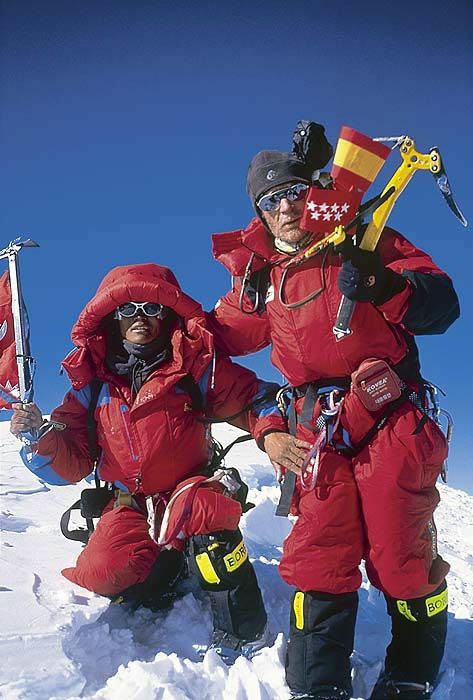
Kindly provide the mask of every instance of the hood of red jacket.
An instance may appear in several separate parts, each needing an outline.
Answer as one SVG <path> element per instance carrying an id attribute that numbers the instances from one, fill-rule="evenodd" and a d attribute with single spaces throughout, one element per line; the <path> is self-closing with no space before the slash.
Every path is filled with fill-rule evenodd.
<path id="1" fill-rule="evenodd" d="M 113 269 L 106 275 L 91 300 L 85 306 L 71 332 L 71 338 L 76 348 L 62 363 L 74 387 L 79 388 L 95 377 L 106 379 L 107 373 L 104 363 L 106 352 L 106 335 L 102 322 L 119 306 L 129 301 L 144 302 L 148 301 L 162 304 L 173 309 L 179 318 L 171 334 L 172 361 L 159 370 L 164 374 L 174 374 L 182 376 L 191 373 L 197 381 L 210 363 L 213 352 L 213 341 L 211 333 L 207 330 L 204 313 L 200 304 L 182 291 L 177 279 L 168 267 L 151 263 L 145 264 L 120 266 Z"/>

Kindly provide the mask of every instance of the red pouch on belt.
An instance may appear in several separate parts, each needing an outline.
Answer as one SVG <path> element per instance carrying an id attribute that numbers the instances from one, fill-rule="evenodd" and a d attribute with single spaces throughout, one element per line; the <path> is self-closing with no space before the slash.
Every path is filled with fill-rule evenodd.
<path id="1" fill-rule="evenodd" d="M 386 405 L 397 399 L 401 396 L 401 380 L 391 367 L 383 360 L 373 358 L 369 358 L 362 362 L 360 366 L 351 376 L 353 391 L 367 409 L 371 412 L 377 412 Z"/>

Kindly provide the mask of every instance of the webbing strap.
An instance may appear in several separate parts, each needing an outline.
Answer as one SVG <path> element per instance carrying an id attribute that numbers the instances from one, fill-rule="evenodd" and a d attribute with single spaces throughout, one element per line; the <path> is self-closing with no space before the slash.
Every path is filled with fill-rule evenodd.
<path id="1" fill-rule="evenodd" d="M 95 465 L 101 453 L 101 449 L 99 446 L 97 436 L 97 423 L 95 419 L 95 409 L 96 409 L 100 392 L 104 383 L 102 380 L 95 378 L 90 382 L 91 398 L 87 410 L 86 422 L 87 428 L 87 435 L 89 451 L 93 465 Z"/>
<path id="2" fill-rule="evenodd" d="M 315 404 L 318 398 L 318 390 L 314 384 L 310 384 L 307 388 L 304 399 L 302 410 L 298 422 L 315 433 L 316 430 L 312 422 L 313 415 Z"/>
<path id="3" fill-rule="evenodd" d="M 211 466 L 216 470 L 222 463 L 226 456 L 233 446 L 253 439 L 252 434 L 246 434 L 238 437 L 228 445 L 220 451 L 220 450 L 215 454 L 211 461 Z"/>
<path id="4" fill-rule="evenodd" d="M 88 530 L 80 528 L 73 530 L 68 529 L 72 510 L 80 510 L 81 503 L 80 499 L 69 508 L 61 515 L 60 524 L 61 533 L 68 539 L 78 541 L 86 545 L 94 529 L 92 520 L 88 518 L 86 520 Z"/>
<path id="5" fill-rule="evenodd" d="M 281 485 L 281 490 L 280 499 L 276 509 L 275 515 L 278 516 L 287 517 L 289 512 L 296 482 L 297 475 L 291 471 L 288 470 Z"/>
<path id="6" fill-rule="evenodd" d="M 286 517 L 289 513 L 293 494 L 295 488 L 297 475 L 291 471 L 287 471 L 281 484 L 281 489 L 280 498 L 275 513 L 276 516 Z M 297 417 L 295 409 L 295 398 L 293 394 L 290 404 L 288 414 L 288 423 L 289 431 L 292 436 L 296 436 L 297 424 Z"/>

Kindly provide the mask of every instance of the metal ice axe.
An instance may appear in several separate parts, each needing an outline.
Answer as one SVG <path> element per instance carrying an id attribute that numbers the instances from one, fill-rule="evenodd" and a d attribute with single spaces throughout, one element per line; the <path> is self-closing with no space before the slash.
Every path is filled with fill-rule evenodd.
<path id="1" fill-rule="evenodd" d="M 403 161 L 383 190 L 381 199 L 392 189 L 392 192 L 381 205 L 376 208 L 368 225 L 359 246 L 362 250 L 374 251 L 395 203 L 417 170 L 430 170 L 434 177 L 449 207 L 464 226 L 467 226 L 467 222 L 457 205 L 453 197 L 451 187 L 438 148 L 431 148 L 428 154 L 422 154 L 416 150 L 414 140 L 408 136 L 373 139 L 377 141 L 396 141 L 395 147 L 399 144 L 401 156 Z M 338 342 L 351 333 L 350 324 L 357 303 L 343 295 L 339 308 L 336 323 L 332 330 Z"/>
<path id="2" fill-rule="evenodd" d="M 37 243 L 30 239 L 16 239 L 0 252 L 0 259 L 8 259 L 12 304 L 12 310 L 16 351 L 16 355 L 18 375 L 19 396 L 21 403 L 27 403 L 33 400 L 33 359 L 30 355 L 28 337 L 25 320 L 25 312 L 22 297 L 18 254 L 23 247 L 39 247 Z M 31 443 L 30 437 L 22 434 L 24 442 Z"/>

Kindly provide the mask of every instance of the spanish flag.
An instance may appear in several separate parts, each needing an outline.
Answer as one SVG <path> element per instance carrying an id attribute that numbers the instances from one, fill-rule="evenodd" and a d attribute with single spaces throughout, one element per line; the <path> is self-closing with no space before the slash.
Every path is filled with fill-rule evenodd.
<path id="1" fill-rule="evenodd" d="M 388 156 L 391 151 L 390 148 L 347 126 L 342 126 L 332 166 L 331 173 L 335 188 L 349 192 L 355 189 L 362 192 L 366 191 L 375 179 Z"/>

